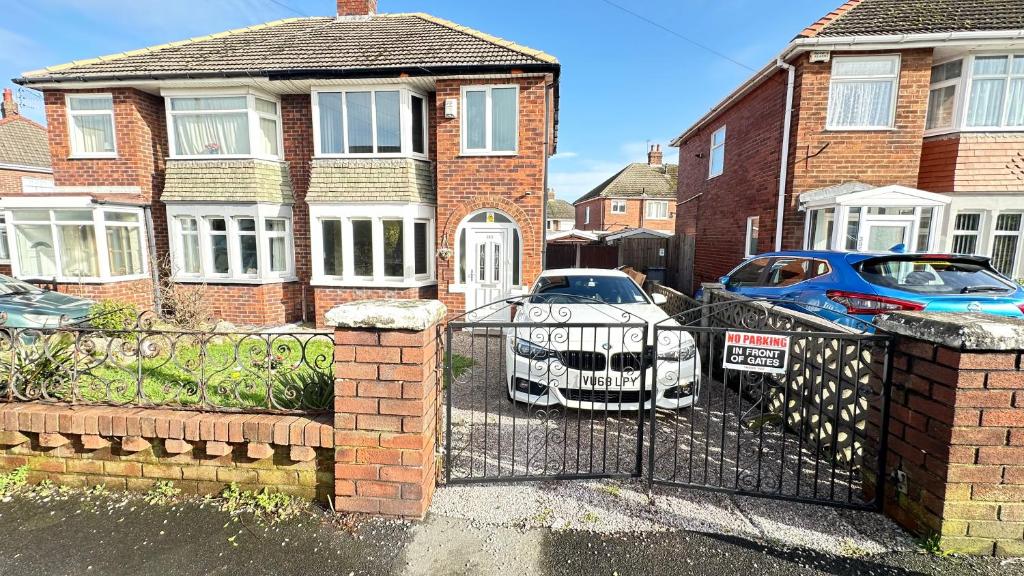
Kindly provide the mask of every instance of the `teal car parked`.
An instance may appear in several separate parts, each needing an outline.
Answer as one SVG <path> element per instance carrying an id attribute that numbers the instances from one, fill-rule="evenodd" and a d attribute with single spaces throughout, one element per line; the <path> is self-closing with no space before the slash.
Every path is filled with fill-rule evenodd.
<path id="1" fill-rule="evenodd" d="M 5 320 L 1 325 L 6 328 L 52 328 L 64 325 L 78 323 L 88 319 L 93 301 L 43 289 L 8 276 L 0 275 L 0 314 L 5 314 Z"/>

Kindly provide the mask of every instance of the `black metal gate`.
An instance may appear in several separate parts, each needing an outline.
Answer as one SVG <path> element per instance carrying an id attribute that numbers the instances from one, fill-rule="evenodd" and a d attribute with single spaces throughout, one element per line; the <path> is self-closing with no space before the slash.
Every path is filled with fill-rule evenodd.
<path id="1" fill-rule="evenodd" d="M 449 322 L 445 331 L 445 477 L 449 483 L 643 476 L 648 482 L 847 507 L 875 509 L 885 476 L 884 461 L 888 399 L 891 336 L 843 327 L 766 302 L 729 297 L 653 325 L 618 307 L 601 323 L 581 314 L 577 305 L 530 306 L 525 314 L 517 300 L 502 301 Z M 775 344 L 771 358 L 752 358 L 767 346 L 751 346 L 751 365 L 741 368 L 725 357 L 728 334 L 751 336 L 755 344 Z"/>

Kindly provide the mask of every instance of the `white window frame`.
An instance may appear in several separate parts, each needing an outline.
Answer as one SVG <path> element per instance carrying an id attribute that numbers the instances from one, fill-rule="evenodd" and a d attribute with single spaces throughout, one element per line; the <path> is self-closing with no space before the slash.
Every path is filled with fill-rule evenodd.
<path id="1" fill-rule="evenodd" d="M 198 160 L 248 159 L 252 158 L 279 161 L 283 159 L 284 149 L 282 111 L 280 98 L 265 92 L 249 89 L 228 90 L 217 89 L 213 90 L 162 90 L 161 94 L 165 100 L 165 113 L 168 141 L 169 159 Z M 213 115 L 227 113 L 240 113 L 242 109 L 207 111 L 172 111 L 172 100 L 178 98 L 199 98 L 242 97 L 246 98 L 246 110 L 248 122 L 249 154 L 211 154 L 187 155 L 178 153 L 174 125 L 174 115 Z M 256 109 L 256 98 L 276 103 L 277 110 L 277 155 L 259 152 L 261 137 L 260 117 L 271 118 L 271 116 Z"/>
<path id="2" fill-rule="evenodd" d="M 9 252 L 12 274 L 19 279 L 30 279 L 47 280 L 65 283 L 77 282 L 92 284 L 137 280 L 149 278 L 148 267 L 148 245 L 145 219 L 142 208 L 111 205 L 95 205 L 89 198 L 76 203 L 65 198 L 61 203 L 46 202 L 40 205 L 41 200 L 35 198 L 33 204 L 29 204 L 6 207 L 3 214 L 7 237 L 9 241 Z M 69 276 L 64 274 L 58 228 L 60 224 L 82 224 L 82 222 L 55 221 L 54 212 L 64 210 L 89 210 L 93 212 L 92 224 L 94 228 L 99 276 Z M 111 275 L 106 230 L 107 224 L 105 215 L 110 212 L 130 213 L 137 216 L 137 223 L 111 221 L 109 226 L 138 227 L 141 273 L 118 276 Z M 42 225 L 49 224 L 55 260 L 55 274 L 51 276 L 28 275 L 22 272 L 20 258 L 17 248 L 16 228 L 18 224 Z M 12 213 L 21 210 L 49 210 L 49 220 L 16 220 Z"/>
<path id="3" fill-rule="evenodd" d="M 758 252 L 750 250 L 751 241 L 754 239 L 752 235 L 755 228 L 754 223 L 756 220 L 758 223 L 757 229 L 759 230 L 760 227 L 759 222 L 759 216 L 751 216 L 746 218 L 746 227 L 744 249 L 744 256 L 749 257 L 758 253 Z"/>
<path id="4" fill-rule="evenodd" d="M 670 219 L 669 212 L 668 200 L 647 200 L 645 203 L 645 220 L 666 220 Z M 652 213 L 652 208 L 658 208 L 657 213 Z"/>
<path id="5" fill-rule="evenodd" d="M 961 123 L 962 104 L 964 100 L 964 79 L 968 72 L 966 67 L 973 64 L 970 58 L 963 56 L 957 56 L 933 63 L 932 69 L 959 60 L 961 61 L 961 73 L 959 77 L 929 84 L 929 98 L 926 104 L 925 135 L 943 134 L 956 130 Z M 950 126 L 927 128 L 927 114 L 930 107 L 931 92 L 955 85 L 953 118 Z"/>
<path id="6" fill-rule="evenodd" d="M 461 156 L 515 156 L 519 154 L 520 105 L 520 87 L 516 84 L 475 84 L 461 86 L 461 101 L 462 117 L 460 121 L 460 142 Z M 492 93 L 494 89 L 505 89 L 510 88 L 515 90 L 516 109 L 515 120 L 515 145 L 512 151 L 494 151 L 492 138 L 493 134 L 492 127 Z M 467 143 L 468 115 L 467 100 L 467 92 L 485 92 L 485 148 L 468 148 Z"/>
<path id="7" fill-rule="evenodd" d="M 983 242 L 985 239 L 982 233 L 986 226 L 987 217 L 983 211 L 975 210 L 962 210 L 952 214 L 951 220 L 949 242 L 949 251 L 952 252 L 958 236 L 971 236 L 975 237 L 975 253 L 978 254 L 984 253 L 985 249 Z M 956 221 L 959 215 L 978 215 L 978 229 L 973 231 L 967 230 L 958 230 L 956 227 Z"/>
<path id="8" fill-rule="evenodd" d="M 611 200 L 611 205 L 610 210 L 611 214 L 627 214 L 627 200 Z"/>
<path id="9" fill-rule="evenodd" d="M 11 248 L 8 231 L 6 224 L 6 215 L 4 212 L 0 212 L 0 264 L 10 264 L 11 260 L 10 254 Z"/>
<path id="10" fill-rule="evenodd" d="M 312 118 L 314 142 L 314 158 L 405 158 L 428 159 L 430 152 L 430 109 L 429 100 L 426 94 L 400 85 L 374 85 L 370 86 L 327 86 L 315 87 L 311 92 Z M 353 92 L 369 92 L 371 101 L 372 146 L 377 150 L 376 97 L 376 92 L 396 92 L 400 93 L 400 131 L 401 151 L 396 153 L 349 153 L 347 94 Z M 322 153 L 321 148 L 321 139 L 319 97 L 321 93 L 342 93 L 343 143 L 343 153 Z M 424 115 L 424 152 L 413 152 L 412 126 L 412 95 L 423 99 Z"/>
<path id="11" fill-rule="evenodd" d="M 170 224 L 173 277 L 176 281 L 189 282 L 260 284 L 297 281 L 295 270 L 294 239 L 291 231 L 295 229 L 291 205 L 263 204 L 196 204 L 175 202 L 167 204 L 167 217 Z M 270 272 L 267 236 L 265 223 L 267 219 L 286 219 L 286 270 L 282 272 Z M 258 265 L 258 274 L 250 275 L 244 274 L 241 268 L 240 235 L 248 232 L 240 233 L 238 219 L 255 219 Z M 194 218 L 198 225 L 200 260 L 200 272 L 196 274 L 183 273 L 183 233 L 180 218 Z M 229 270 L 227 274 L 213 273 L 213 258 L 210 240 L 211 236 L 210 223 L 211 219 L 222 219 L 226 221 Z"/>
<path id="12" fill-rule="evenodd" d="M 709 153 L 708 172 L 708 179 L 714 178 L 724 173 L 725 163 L 725 149 L 727 137 L 727 126 L 723 125 L 711 134 Z M 722 161 L 720 167 L 715 172 L 714 160 L 715 152 L 721 148 Z M 721 133 L 721 143 L 715 145 L 716 137 Z"/>
<path id="13" fill-rule="evenodd" d="M 855 60 L 887 60 L 895 63 L 894 74 L 852 76 L 836 78 L 834 72 L 830 73 L 828 104 L 826 112 L 826 130 L 835 131 L 882 131 L 895 129 L 895 117 L 900 85 L 901 67 L 901 58 L 899 54 L 881 54 L 877 55 L 857 56 L 839 56 L 832 59 L 832 71 L 834 71 L 836 62 Z M 879 80 L 889 80 L 893 86 L 890 99 L 888 121 L 886 125 L 838 126 L 831 124 L 832 113 L 833 109 L 832 86 L 838 83 L 852 83 Z"/>
<path id="14" fill-rule="evenodd" d="M 312 272 L 311 285 L 334 287 L 385 288 L 413 288 L 436 284 L 435 238 L 436 234 L 436 207 L 425 204 L 397 204 L 345 203 L 341 204 L 310 204 L 309 209 L 311 236 Z M 384 220 L 401 220 L 403 224 L 403 275 L 399 277 L 384 276 Z M 352 221 L 371 221 L 373 244 L 373 274 L 369 276 L 356 276 L 354 268 L 354 247 Z M 323 261 L 324 245 L 322 221 L 341 221 L 342 274 L 329 276 L 325 274 Z M 427 223 L 427 274 L 415 274 L 415 225 L 418 221 Z"/>
<path id="15" fill-rule="evenodd" d="M 961 76 L 963 97 L 960 112 L 959 122 L 954 126 L 963 131 L 972 132 L 994 132 L 998 131 L 1015 132 L 1024 132 L 1024 126 L 1007 126 L 1006 123 L 1009 112 L 1011 83 L 1013 78 L 1019 78 L 1023 76 L 1012 74 L 1013 60 L 1019 58 L 1024 59 L 1024 52 L 1004 51 L 986 51 L 984 52 L 973 53 L 968 57 L 964 57 L 964 64 L 965 68 Z M 971 100 L 973 96 L 974 64 L 977 57 L 1007 56 L 1007 73 L 1003 75 L 985 75 L 981 77 L 994 79 L 1001 78 L 1005 80 L 1002 110 L 1000 124 L 996 126 L 967 126 L 967 119 Z"/>
<path id="16" fill-rule="evenodd" d="M 1020 210 L 1002 210 L 992 215 L 990 222 L 986 254 L 993 259 L 996 244 L 995 239 L 1000 236 L 1014 236 L 1018 238 L 1011 266 L 1011 271 L 1006 275 L 1012 279 L 1017 278 L 1020 273 L 1020 265 L 1022 249 L 1024 249 L 1024 215 Z M 1020 214 L 1021 218 L 1020 228 L 1016 231 L 1001 231 L 997 230 L 998 219 L 1001 215 Z M 983 223 L 979 223 L 980 228 Z"/>
<path id="17" fill-rule="evenodd" d="M 114 101 L 112 93 L 106 92 L 97 92 L 95 93 L 83 93 L 65 94 L 65 107 L 67 118 L 69 134 L 69 159 L 91 159 L 118 158 L 118 148 L 116 118 L 114 111 Z M 85 116 L 88 115 L 104 115 L 109 116 L 111 124 L 111 131 L 114 148 L 113 152 L 88 152 L 75 150 L 77 126 L 74 121 L 74 116 Z M 96 98 L 99 97 L 111 97 L 111 108 L 107 110 L 86 110 L 72 111 L 71 106 L 71 101 L 78 98 Z"/>

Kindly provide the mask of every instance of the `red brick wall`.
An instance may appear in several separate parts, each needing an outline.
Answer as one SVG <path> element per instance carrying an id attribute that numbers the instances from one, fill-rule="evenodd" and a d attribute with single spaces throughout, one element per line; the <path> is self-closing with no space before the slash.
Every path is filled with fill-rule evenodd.
<path id="1" fill-rule="evenodd" d="M 427 286 L 416 288 L 344 288 L 316 286 L 312 288 L 312 301 L 315 312 L 315 320 L 317 327 L 323 327 L 326 313 L 332 308 L 340 304 L 361 300 L 372 299 L 437 299 L 437 286 Z"/>
<path id="2" fill-rule="evenodd" d="M 612 198 L 599 198 L 576 205 L 576 228 L 583 230 L 619 231 L 629 228 L 644 228 L 674 232 L 676 227 L 675 220 L 675 198 L 659 199 L 655 200 L 668 202 L 669 219 L 646 219 L 645 199 L 626 199 L 626 213 L 612 213 L 611 208 Z M 591 211 L 590 224 L 585 224 L 584 211 L 588 205 Z"/>
<path id="3" fill-rule="evenodd" d="M 1024 157 L 1020 154 L 1024 146 L 1024 137 L 1017 133 L 961 133 L 952 135 L 929 138 L 924 142 L 918 179 L 918 188 L 936 192 L 979 192 L 1024 191 Z"/>
<path id="4" fill-rule="evenodd" d="M 442 80 L 438 82 L 435 106 L 438 209 L 437 214 L 437 246 L 455 249 L 457 227 L 466 215 L 478 209 L 495 208 L 508 213 L 519 225 L 522 235 L 522 283 L 531 283 L 541 271 L 541 253 L 544 233 L 543 206 L 545 198 L 544 177 L 547 156 L 544 149 L 545 129 L 545 98 L 550 77 L 532 77 L 515 80 L 520 87 L 519 150 L 516 156 L 462 156 L 460 150 L 460 119 L 445 119 L 443 107 L 447 98 L 461 98 L 460 87 L 469 84 L 509 83 L 508 79 Z M 454 282 L 455 260 L 438 261 L 439 296 L 453 314 L 463 311 L 464 295 L 448 293 L 448 285 Z"/>
<path id="5" fill-rule="evenodd" d="M 241 325 L 271 325 L 297 321 L 302 319 L 301 309 L 303 286 L 297 282 L 255 285 L 243 284 L 209 284 L 205 286 L 206 299 L 211 305 L 211 312 L 215 318 Z"/>
<path id="6" fill-rule="evenodd" d="M 59 292 L 94 300 L 114 300 L 132 303 L 142 311 L 147 310 L 152 310 L 154 305 L 153 292 L 153 285 L 150 279 L 138 280 L 100 284 L 86 283 L 44 284 L 43 287 L 49 289 L 55 289 Z"/>
<path id="7" fill-rule="evenodd" d="M 0 169 L 0 196 L 21 195 L 23 190 L 22 178 L 26 177 L 36 179 L 53 180 L 52 175 L 46 173 Z"/>

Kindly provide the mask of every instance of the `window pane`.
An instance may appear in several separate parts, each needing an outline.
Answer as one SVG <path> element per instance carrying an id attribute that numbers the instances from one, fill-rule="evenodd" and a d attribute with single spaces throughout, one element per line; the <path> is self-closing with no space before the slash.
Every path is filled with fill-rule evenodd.
<path id="1" fill-rule="evenodd" d="M 372 123 L 371 92 L 351 92 L 346 94 L 346 99 L 348 126 L 348 137 L 349 153 L 373 153 L 372 133 L 373 127 Z"/>
<path id="2" fill-rule="evenodd" d="M 932 67 L 930 83 L 936 83 L 961 77 L 962 71 L 962 60 L 956 60 L 954 61 Z"/>
<path id="3" fill-rule="evenodd" d="M 893 81 L 883 80 L 884 81 L 835 82 L 831 84 L 828 125 L 835 127 L 889 127 L 891 114 L 893 87 Z"/>
<path id="4" fill-rule="evenodd" d="M 482 91 L 470 91 L 466 93 L 465 119 L 466 123 L 466 148 L 471 149 L 482 149 L 486 148 L 486 93 Z"/>
<path id="5" fill-rule="evenodd" d="M 860 226 L 861 207 L 854 207 L 849 209 L 847 221 L 846 238 L 845 246 L 847 250 L 857 250 L 858 246 Z"/>
<path id="6" fill-rule="evenodd" d="M 199 241 L 197 221 L 192 218 L 183 218 L 179 220 L 182 232 L 182 272 L 189 274 L 196 274 L 200 273 L 200 264 Z"/>
<path id="7" fill-rule="evenodd" d="M 520 243 L 521 243 L 518 229 L 513 229 L 513 241 L 512 254 L 513 258 L 512 267 L 512 284 L 517 287 L 520 283 L 520 250 L 521 252 Z"/>
<path id="8" fill-rule="evenodd" d="M 21 271 L 23 275 L 34 276 L 54 276 L 56 272 L 54 244 L 51 234 L 51 229 L 49 225 L 19 225 L 15 227 L 16 241 Z"/>
<path id="9" fill-rule="evenodd" d="M 269 248 L 270 272 L 284 272 L 287 270 L 286 249 L 286 238 L 282 237 L 268 237 Z"/>
<path id="10" fill-rule="evenodd" d="M 746 255 L 752 255 L 758 253 L 759 223 L 759 217 L 752 217 L 748 219 L 747 238 Z"/>
<path id="11" fill-rule="evenodd" d="M 324 274 L 328 276 L 342 276 L 343 272 L 342 257 L 342 232 L 340 220 L 321 220 L 322 239 L 324 262 Z"/>
<path id="12" fill-rule="evenodd" d="M 108 222 L 139 222 L 139 216 L 137 213 L 125 212 L 116 212 L 106 211 L 104 214 L 104 220 Z"/>
<path id="13" fill-rule="evenodd" d="M 233 96 L 231 97 L 211 97 L 189 98 L 171 98 L 171 107 L 172 111 L 212 111 L 235 110 L 242 110 L 247 109 L 247 96 Z"/>
<path id="14" fill-rule="evenodd" d="M 177 155 L 218 155 L 222 154 L 245 155 L 250 153 L 248 122 L 248 115 L 244 113 L 228 113 L 224 114 L 189 115 L 172 115 L 174 126 L 176 150 Z"/>
<path id="15" fill-rule="evenodd" d="M 980 228 L 980 214 L 975 213 L 969 214 L 957 214 L 955 221 L 955 231 L 978 231 Z"/>
<path id="16" fill-rule="evenodd" d="M 1000 214 L 997 219 L 996 224 L 996 231 L 1015 232 L 1020 231 L 1021 221 L 1021 214 Z"/>
<path id="17" fill-rule="evenodd" d="M 1011 68 L 1011 75 L 1024 75 L 1024 56 L 1018 55 L 1013 57 Z"/>
<path id="18" fill-rule="evenodd" d="M 90 277 L 99 276 L 98 258 L 96 246 L 95 229 L 92 224 L 86 225 L 58 225 L 58 232 L 60 236 L 60 248 L 61 268 L 63 276 Z"/>
<path id="19" fill-rule="evenodd" d="M 73 151 L 81 153 L 112 153 L 115 149 L 113 131 L 113 121 L 112 116 L 103 114 L 96 115 L 72 116 L 75 128 L 72 132 L 74 138 Z"/>
<path id="20" fill-rule="evenodd" d="M 401 153 L 400 98 L 398 91 L 375 92 L 376 110 L 377 148 L 379 153 Z"/>
<path id="21" fill-rule="evenodd" d="M 383 220 L 384 247 L 384 272 L 385 276 L 394 277 L 400 277 L 404 276 L 404 261 L 403 222 L 400 220 Z"/>
<path id="22" fill-rule="evenodd" d="M 318 93 L 320 145 L 320 153 L 327 154 L 339 154 L 343 152 L 343 134 L 342 97 L 341 93 Z"/>
<path id="23" fill-rule="evenodd" d="M 512 151 L 516 149 L 517 136 L 516 132 L 517 118 L 517 92 L 515 88 L 495 88 L 491 90 L 492 104 L 492 149 L 496 151 Z"/>
<path id="24" fill-rule="evenodd" d="M 956 254 L 975 254 L 977 247 L 977 236 L 973 235 L 954 235 L 953 240 L 952 252 Z"/>
<path id="25" fill-rule="evenodd" d="M 91 111 L 112 110 L 113 106 L 112 100 L 112 96 L 103 96 L 98 95 L 94 96 L 74 96 L 69 99 L 69 106 L 72 111 Z"/>
<path id="26" fill-rule="evenodd" d="M 255 235 L 239 235 L 239 245 L 241 265 L 242 274 L 258 274 L 258 268 L 257 241 Z"/>
<path id="27" fill-rule="evenodd" d="M 466 279 L 466 263 L 467 259 L 466 246 L 466 232 L 464 229 L 460 231 L 458 242 L 459 249 L 458 268 L 458 273 L 457 280 L 463 283 Z"/>
<path id="28" fill-rule="evenodd" d="M 942 88 L 930 90 L 926 125 L 926 129 L 945 128 L 952 126 L 954 118 L 955 108 L 956 85 L 952 85 Z"/>
<path id="29" fill-rule="evenodd" d="M 12 211 L 13 218 L 18 221 L 50 221 L 50 214 L 48 210 L 40 210 L 28 209 L 26 210 L 16 210 Z"/>
<path id="30" fill-rule="evenodd" d="M 809 249 L 820 250 L 830 250 L 834 223 L 834 207 L 821 210 L 815 210 L 811 212 L 810 231 L 810 244 Z"/>
<path id="31" fill-rule="evenodd" d="M 1008 65 L 1008 56 L 980 56 L 975 58 L 973 68 L 973 72 L 975 76 L 984 75 L 1002 75 L 1007 73 Z"/>
<path id="32" fill-rule="evenodd" d="M 213 269 L 214 273 L 225 274 L 230 271 L 228 252 L 226 229 L 226 220 L 217 218 L 209 221 L 211 233 L 210 240 Z"/>
<path id="33" fill-rule="evenodd" d="M 921 209 L 921 215 L 919 221 L 919 229 L 916 250 L 920 252 L 928 251 L 931 234 L 931 227 L 934 209 L 930 207 Z"/>
<path id="34" fill-rule="evenodd" d="M 719 146 L 725 142 L 726 132 L 726 128 L 721 128 L 712 134 L 712 146 L 715 147 Z"/>
<path id="35" fill-rule="evenodd" d="M 10 252 L 6 225 L 1 217 L 0 219 L 0 260 L 6 261 L 10 259 Z"/>
<path id="36" fill-rule="evenodd" d="M 255 99 L 256 105 L 256 111 L 264 114 L 277 115 L 277 105 L 275 102 L 257 98 Z"/>
<path id="37" fill-rule="evenodd" d="M 832 73 L 833 77 L 846 77 L 892 75 L 896 74 L 897 60 L 890 58 L 875 59 L 857 58 L 836 58 L 833 64 Z"/>
<path id="38" fill-rule="evenodd" d="M 710 169 L 710 175 L 713 176 L 723 173 L 724 169 L 724 162 L 725 146 L 720 146 L 711 150 Z"/>
<path id="39" fill-rule="evenodd" d="M 220 232 L 226 231 L 226 221 L 223 219 L 217 218 L 210 220 L 210 227 L 211 231 Z"/>
<path id="40" fill-rule="evenodd" d="M 287 225 L 286 220 L 282 219 L 267 219 L 265 222 L 266 231 L 271 232 L 285 232 L 287 229 Z"/>
<path id="41" fill-rule="evenodd" d="M 428 226 L 426 222 L 416 222 L 414 225 L 414 242 L 415 264 L 415 275 L 426 275 L 428 272 L 428 249 L 429 245 L 428 234 Z"/>
<path id="42" fill-rule="evenodd" d="M 1009 276 L 1013 274 L 1014 265 L 1017 258 L 1017 249 L 1019 238 L 1017 235 L 996 235 L 993 239 L 993 246 L 991 264 L 998 271 L 1004 275 Z"/>
<path id="43" fill-rule="evenodd" d="M 999 126 L 1002 112 L 1005 84 L 1005 79 L 977 79 L 972 82 L 972 88 L 968 107 L 967 122 L 968 126 Z"/>
<path id="44" fill-rule="evenodd" d="M 373 276 L 373 253 L 372 222 L 369 220 L 353 220 L 352 225 L 354 268 L 354 274 L 357 276 L 362 276 L 366 277 Z"/>
<path id="45" fill-rule="evenodd" d="M 138 227 L 113 226 L 106 229 L 110 270 L 113 276 L 137 275 L 143 273 L 142 265 L 140 231 Z"/>
<path id="46" fill-rule="evenodd" d="M 255 224 L 255 220 L 250 218 L 239 218 L 238 221 L 238 227 L 240 231 L 247 232 L 254 232 L 256 229 Z"/>
<path id="47" fill-rule="evenodd" d="M 414 95 L 411 97 L 412 127 L 412 151 L 418 153 L 425 153 L 425 102 L 423 98 Z"/>
<path id="48" fill-rule="evenodd" d="M 260 143 L 261 147 L 261 152 L 266 155 L 275 156 L 279 156 L 278 141 L 277 120 L 265 118 L 260 118 L 260 133 L 261 139 Z"/>
<path id="49" fill-rule="evenodd" d="M 867 213 L 871 215 L 905 216 L 913 216 L 915 211 L 914 207 L 868 207 Z"/>
<path id="50" fill-rule="evenodd" d="M 1010 85 L 1009 108 L 1006 123 L 1007 126 L 1024 126 L 1024 79 L 1013 79 Z"/>
<path id="51" fill-rule="evenodd" d="M 92 210 L 54 210 L 54 219 L 57 221 L 86 221 L 90 222 L 93 221 L 93 214 Z"/>

